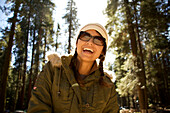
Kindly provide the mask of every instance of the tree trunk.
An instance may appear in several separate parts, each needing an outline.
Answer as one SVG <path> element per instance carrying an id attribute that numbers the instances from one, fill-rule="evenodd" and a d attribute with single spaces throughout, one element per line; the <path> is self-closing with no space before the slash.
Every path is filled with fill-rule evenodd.
<path id="1" fill-rule="evenodd" d="M 135 15 L 136 25 L 137 38 L 138 36 L 137 40 L 138 39 L 137 43 L 138 41 L 138 45 L 140 53 L 139 52 L 140 60 L 140 64 L 139 62 L 138 67 L 142 69 L 141 72 L 140 77 L 141 75 L 141 81 L 143 86 L 145 87 L 142 91 L 143 95 L 141 96 L 144 96 L 144 103 L 142 104 L 146 107 L 143 109 L 147 109 L 148 104 L 147 100 L 148 101 L 147 93 L 146 80 L 145 70 L 144 63 L 144 59 L 143 55 L 141 42 L 140 39 L 139 31 L 138 22 L 137 16 L 136 3 L 134 6 Z"/>
<path id="2" fill-rule="evenodd" d="M 139 67 L 138 68 L 139 70 L 141 66 L 140 65 L 140 61 L 137 55 L 137 47 L 136 36 L 134 30 L 134 25 L 132 23 L 132 14 L 130 12 L 129 4 L 128 0 L 125 0 L 124 2 L 125 4 L 126 12 L 128 27 L 129 34 L 130 36 L 131 44 L 132 52 L 133 56 L 138 60 L 134 61 L 135 66 Z M 137 88 L 139 93 L 139 103 L 141 111 L 143 109 L 147 109 L 147 100 L 145 99 L 146 97 L 146 92 L 145 94 L 146 87 L 145 80 L 141 73 L 139 71 L 136 76 L 137 76 L 139 80 L 138 82 L 142 84 L 138 85 L 137 84 Z"/>
<path id="3" fill-rule="evenodd" d="M 14 14 L 12 23 L 9 35 L 9 39 L 8 46 L 6 50 L 6 52 L 3 66 L 2 71 L 2 75 L 1 75 L 2 77 L 0 87 L 0 112 L 3 113 L 4 111 L 5 104 L 6 92 L 7 79 L 8 75 L 9 66 L 11 59 L 11 52 L 13 44 L 13 39 L 14 35 L 15 25 L 17 21 L 17 15 L 19 11 L 20 3 L 21 1 L 20 0 L 16 0 L 15 5 Z"/>
<path id="4" fill-rule="evenodd" d="M 23 84 L 21 92 L 21 99 L 20 97 L 21 101 L 19 102 L 22 102 L 18 105 L 20 105 L 20 109 L 24 109 L 24 103 L 25 89 L 25 80 L 26 76 L 27 64 L 27 58 L 28 54 L 27 56 L 28 52 L 27 53 L 28 50 L 27 49 L 28 45 L 29 33 L 30 17 L 30 16 L 29 14 L 28 21 L 28 27 L 26 33 L 27 33 L 26 35 L 25 48 L 24 47 L 25 51 L 24 66 L 24 69 L 22 81 Z"/>
<path id="5" fill-rule="evenodd" d="M 33 86 L 35 84 L 39 70 L 39 61 L 40 49 L 41 41 L 42 29 L 40 24 L 38 31 L 38 38 L 36 46 L 38 46 L 36 48 L 35 61 L 35 75 L 33 81 Z M 40 21 L 40 23 L 41 23 L 41 22 Z"/>
<path id="6" fill-rule="evenodd" d="M 69 42 L 68 47 L 68 54 L 72 53 L 71 52 L 71 41 L 72 27 L 72 0 L 71 1 L 71 6 L 70 13 L 70 17 L 69 30 L 69 35 L 68 44 Z"/>
<path id="7" fill-rule="evenodd" d="M 166 98 L 164 99 L 166 99 L 165 104 L 166 106 L 170 105 L 170 96 L 168 95 L 170 95 L 169 91 L 168 82 L 168 71 L 166 63 L 165 59 L 166 61 L 165 54 L 167 52 L 163 52 L 162 55 L 162 62 L 163 66 L 162 69 L 163 67 L 162 71 L 163 75 L 162 73 L 163 77 L 164 83 L 163 81 L 165 89 L 164 92 Z"/>
<path id="8" fill-rule="evenodd" d="M 42 67 L 44 67 L 45 63 L 46 50 L 47 44 L 47 34 L 48 30 L 46 29 L 45 31 L 44 44 L 43 57 L 43 62 Z"/>
<path id="9" fill-rule="evenodd" d="M 58 47 L 59 43 L 58 45 L 58 40 L 60 33 L 60 25 L 58 23 L 57 26 L 56 37 L 56 41 L 55 48 L 57 52 Z"/>
<path id="10" fill-rule="evenodd" d="M 30 74 L 28 76 L 29 83 L 28 86 L 28 93 L 27 97 L 26 108 L 28 108 L 28 104 L 31 96 L 31 92 L 32 86 L 31 87 L 32 83 L 32 71 L 33 63 L 34 51 L 35 47 L 34 43 L 35 39 L 35 36 L 33 36 L 33 46 L 32 51 L 32 55 L 31 59 L 32 57 L 31 61 Z M 30 12 L 32 8 L 31 2 L 33 1 L 31 0 L 29 2 Z M 31 14 L 29 11 L 29 24 L 30 22 Z M 29 26 L 28 28 L 30 28 Z M 30 30 L 31 32 L 31 29 Z M 34 31 L 35 31 L 35 30 L 34 29 Z"/>
<path id="11" fill-rule="evenodd" d="M 21 71 L 19 69 L 18 74 L 17 82 L 16 86 L 15 97 L 14 103 L 12 111 L 14 112 L 16 108 L 17 101 L 18 97 L 19 83 L 19 82 L 21 78 Z"/>
<path id="12" fill-rule="evenodd" d="M 127 99 L 127 105 L 130 109 L 130 94 L 128 92 Z"/>
<path id="13" fill-rule="evenodd" d="M 31 65 L 30 70 L 29 79 L 28 92 L 27 105 L 28 105 L 31 95 L 32 85 L 32 70 L 34 61 L 34 57 L 35 45 L 35 28 L 34 30 L 33 39 L 32 44 L 33 42 L 32 46 L 33 45 L 32 51 L 32 55 L 31 59 L 32 57 L 31 61 Z"/>
<path id="14" fill-rule="evenodd" d="M 135 102 L 134 95 L 131 96 L 133 109 L 135 109 Z"/>
<path id="15" fill-rule="evenodd" d="M 69 25 L 69 35 L 68 44 L 69 42 L 68 49 L 68 54 L 72 53 L 71 52 L 71 25 Z"/>
<path id="16" fill-rule="evenodd" d="M 163 64 L 162 63 L 164 59 L 165 61 L 164 56 L 165 55 L 161 55 L 158 51 L 154 58 L 157 60 L 154 60 L 158 63 L 155 65 L 155 67 L 157 70 L 157 74 L 156 75 L 158 79 L 157 80 L 158 87 L 159 93 L 159 95 L 161 106 L 165 106 L 166 104 L 167 102 L 168 104 L 168 100 L 169 96 L 168 98 L 169 94 L 167 97 L 166 87 L 165 82 L 166 84 L 165 75 L 166 77 L 164 70 L 166 69 L 163 68 Z M 161 58 L 162 57 L 164 58 Z"/>

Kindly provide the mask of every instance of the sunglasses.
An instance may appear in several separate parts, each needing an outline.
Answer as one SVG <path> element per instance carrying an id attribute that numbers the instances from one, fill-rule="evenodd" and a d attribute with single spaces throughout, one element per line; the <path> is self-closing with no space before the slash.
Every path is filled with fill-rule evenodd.
<path id="1" fill-rule="evenodd" d="M 79 35 L 79 38 L 80 40 L 88 42 L 92 37 L 93 39 L 93 43 L 99 46 L 104 46 L 105 44 L 105 38 L 104 38 L 101 36 L 93 36 L 86 32 L 82 31 L 81 31 Z"/>

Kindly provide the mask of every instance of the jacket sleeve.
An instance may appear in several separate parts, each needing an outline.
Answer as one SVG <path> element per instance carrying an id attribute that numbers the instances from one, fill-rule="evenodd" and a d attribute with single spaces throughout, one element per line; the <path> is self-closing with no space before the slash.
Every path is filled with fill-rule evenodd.
<path id="1" fill-rule="evenodd" d="M 117 96 L 115 88 L 115 86 L 113 86 L 112 89 L 110 97 L 106 106 L 103 112 L 104 113 L 118 113 L 119 109 L 118 103 L 117 100 Z"/>
<path id="2" fill-rule="evenodd" d="M 37 80 L 33 88 L 31 97 L 29 103 L 28 108 L 28 112 L 26 113 L 40 113 L 38 112 L 45 113 L 51 113 L 52 111 L 51 91 L 52 81 L 51 83 L 52 78 L 51 77 L 53 73 L 50 70 L 51 67 L 52 69 L 50 62 L 48 62 L 45 66 L 44 68 L 40 73 L 37 78 Z"/>

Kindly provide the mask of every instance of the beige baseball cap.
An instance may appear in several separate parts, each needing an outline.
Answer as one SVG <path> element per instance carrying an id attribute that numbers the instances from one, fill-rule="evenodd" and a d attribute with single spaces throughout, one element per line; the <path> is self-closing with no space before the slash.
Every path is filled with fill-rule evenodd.
<path id="1" fill-rule="evenodd" d="M 107 33 L 105 29 L 101 24 L 97 23 L 90 23 L 86 25 L 79 31 L 86 31 L 92 29 L 97 31 L 101 34 L 104 39 L 105 37 L 106 43 L 106 47 L 108 43 L 108 37 Z"/>

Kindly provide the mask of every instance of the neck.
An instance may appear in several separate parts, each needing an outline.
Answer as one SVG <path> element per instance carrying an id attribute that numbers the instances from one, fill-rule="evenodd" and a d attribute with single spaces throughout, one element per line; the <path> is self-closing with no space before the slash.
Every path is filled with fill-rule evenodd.
<path id="1" fill-rule="evenodd" d="M 79 74 L 84 75 L 89 75 L 92 68 L 94 62 L 80 62 L 78 70 Z"/>
<path id="2" fill-rule="evenodd" d="M 78 58 L 78 71 L 80 75 L 89 75 L 93 67 L 94 61 L 91 62 L 83 61 Z"/>

